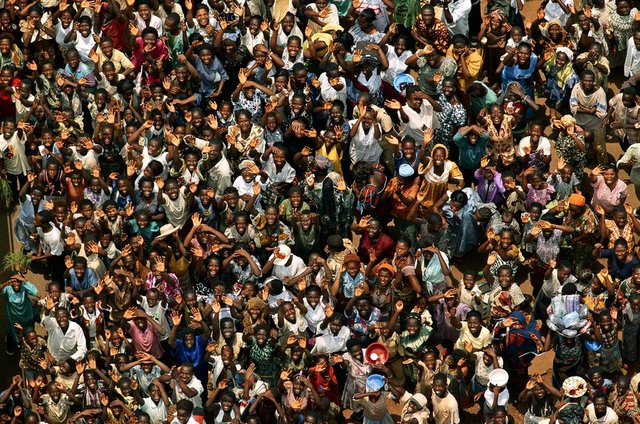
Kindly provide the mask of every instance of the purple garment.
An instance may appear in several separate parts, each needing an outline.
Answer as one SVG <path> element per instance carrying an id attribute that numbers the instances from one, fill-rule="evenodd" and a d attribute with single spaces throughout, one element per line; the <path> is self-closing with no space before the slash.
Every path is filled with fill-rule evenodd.
<path id="1" fill-rule="evenodd" d="M 446 310 L 447 307 L 444 299 L 440 299 L 440 301 L 437 305 L 436 310 L 436 334 L 443 340 L 449 340 L 455 343 L 459 339 L 460 331 L 451 325 L 448 312 Z M 460 321 L 465 321 L 467 314 L 471 309 L 467 304 L 459 303 L 456 308 L 455 317 Z"/>
<path id="2" fill-rule="evenodd" d="M 495 205 L 499 205 L 504 201 L 503 194 L 505 191 L 501 175 L 498 171 L 494 173 L 493 181 L 489 182 L 484 176 L 484 169 L 478 169 L 474 172 L 474 176 L 478 183 L 475 190 L 483 203 L 494 203 Z"/>

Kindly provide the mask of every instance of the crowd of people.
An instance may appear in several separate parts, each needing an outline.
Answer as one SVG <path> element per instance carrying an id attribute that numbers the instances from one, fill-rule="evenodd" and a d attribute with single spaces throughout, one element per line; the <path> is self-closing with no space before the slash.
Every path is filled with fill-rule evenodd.
<path id="1" fill-rule="evenodd" d="M 640 423 L 640 259 L 634 242 L 640 232 L 640 211 L 631 192 L 640 190 L 640 13 L 630 0 L 548 0 L 526 17 L 523 0 L 351 0 L 0 0 L 0 204 L 17 208 L 14 232 L 20 250 L 11 254 L 13 273 L 0 287 L 5 301 L 7 354 L 19 358 L 20 368 L 0 396 L 0 423 L 51 424 L 331 424 L 336 423 L 405 424 L 510 423 L 517 418 L 527 424 Z M 553 364 L 545 374 L 530 372 L 539 357 Z M 29 271 L 44 276 L 44 287 L 28 280 Z"/>

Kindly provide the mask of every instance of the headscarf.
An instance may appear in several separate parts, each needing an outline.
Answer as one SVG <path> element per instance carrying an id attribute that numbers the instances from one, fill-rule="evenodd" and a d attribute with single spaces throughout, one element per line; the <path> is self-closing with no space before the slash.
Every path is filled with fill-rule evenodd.
<path id="1" fill-rule="evenodd" d="M 404 405 L 401 414 L 400 423 L 408 422 L 414 419 L 420 424 L 426 424 L 428 419 L 430 415 L 429 409 L 427 407 L 427 399 L 422 393 L 417 393 L 412 396 Z M 411 403 L 417 406 L 419 409 L 413 412 L 408 412 L 408 408 Z"/>
<path id="2" fill-rule="evenodd" d="M 445 153 L 445 160 L 448 159 L 449 153 L 449 151 L 447 147 L 443 144 L 437 143 L 439 144 L 434 145 L 434 146 L 431 150 L 430 155 L 432 158 L 436 149 L 440 148 L 444 149 Z"/>
<path id="3" fill-rule="evenodd" d="M 573 59 L 573 52 L 569 48 L 562 46 L 556 48 L 554 56 L 546 63 L 545 68 L 548 73 L 555 72 L 555 78 L 558 85 L 563 90 L 568 81 L 573 77 L 574 73 L 572 61 Z M 556 58 L 558 53 L 564 53 L 568 58 L 567 63 L 561 68 L 556 68 Z"/>
<path id="4" fill-rule="evenodd" d="M 543 346 L 541 340 L 541 333 L 539 332 L 536 320 L 529 318 L 528 322 L 524 314 L 520 311 L 514 311 L 509 316 L 518 322 L 509 328 L 506 345 L 506 350 L 507 356 L 511 356 L 517 359 L 524 360 L 532 360 L 534 355 L 527 355 L 530 357 L 525 357 L 522 355 L 531 354 L 537 354 L 543 350 Z"/>
<path id="5" fill-rule="evenodd" d="M 569 199 L 569 203 L 570 205 L 574 205 L 580 207 L 584 206 L 586 204 L 586 200 L 584 196 L 580 194 L 576 193 L 570 195 Z"/>
<path id="6" fill-rule="evenodd" d="M 392 277 L 395 276 L 396 272 L 395 268 L 390 264 L 385 262 L 386 263 L 382 263 L 376 267 L 376 272 L 377 272 L 384 269 L 385 270 L 389 271 L 391 273 Z"/>

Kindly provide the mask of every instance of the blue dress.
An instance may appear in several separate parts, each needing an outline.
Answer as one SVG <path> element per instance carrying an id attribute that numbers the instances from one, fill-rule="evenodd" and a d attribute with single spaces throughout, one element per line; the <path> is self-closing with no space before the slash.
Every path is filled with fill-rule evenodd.
<path id="1" fill-rule="evenodd" d="M 11 285 L 6 286 L 2 292 L 6 299 L 6 308 L 5 312 L 7 321 L 7 332 L 17 343 L 18 339 L 13 324 L 20 323 L 23 328 L 33 328 L 34 324 L 34 316 L 33 305 L 29 296 L 36 296 L 38 291 L 35 285 L 30 282 L 23 282 L 19 290 L 16 292 Z"/>

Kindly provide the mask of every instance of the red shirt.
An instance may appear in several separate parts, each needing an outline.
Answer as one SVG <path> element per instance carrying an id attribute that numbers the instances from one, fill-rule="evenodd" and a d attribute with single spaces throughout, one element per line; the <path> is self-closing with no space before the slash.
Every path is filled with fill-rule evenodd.
<path id="1" fill-rule="evenodd" d="M 382 232 L 378 239 L 375 243 L 369 236 L 366 231 L 361 238 L 358 250 L 358 254 L 363 264 L 367 265 L 370 261 L 368 249 L 373 248 L 375 251 L 376 257 L 379 261 L 385 258 L 392 259 L 395 251 L 395 242 L 387 235 Z"/>

